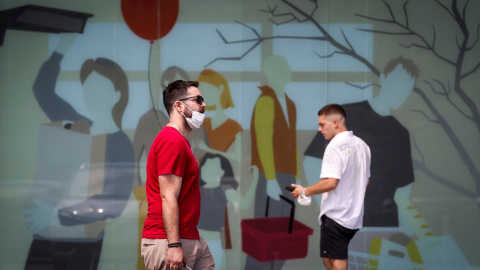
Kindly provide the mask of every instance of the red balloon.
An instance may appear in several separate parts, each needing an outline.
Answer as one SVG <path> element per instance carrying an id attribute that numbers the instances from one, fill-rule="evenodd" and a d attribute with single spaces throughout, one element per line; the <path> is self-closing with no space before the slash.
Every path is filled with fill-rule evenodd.
<path id="1" fill-rule="evenodd" d="M 133 32 L 138 36 L 144 39 L 152 41 L 159 39 L 168 34 L 175 24 L 178 16 L 179 8 L 179 0 L 122 0 L 121 5 L 122 13 L 126 23 Z"/>

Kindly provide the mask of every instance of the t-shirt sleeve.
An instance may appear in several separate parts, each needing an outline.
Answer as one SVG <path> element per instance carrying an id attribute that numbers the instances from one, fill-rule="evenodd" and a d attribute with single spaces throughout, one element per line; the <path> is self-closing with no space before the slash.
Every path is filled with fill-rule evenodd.
<path id="1" fill-rule="evenodd" d="M 323 157 L 320 178 L 330 178 L 341 179 L 341 177 L 343 169 L 343 162 L 341 156 L 335 149 L 331 147 L 327 147 L 325 151 L 325 153 Z"/>
<path id="2" fill-rule="evenodd" d="M 169 143 L 163 145 L 160 150 L 157 154 L 157 169 L 158 175 L 173 174 L 178 176 L 183 177 L 185 170 L 187 166 L 188 157 L 185 151 L 185 147 L 178 143 Z"/>

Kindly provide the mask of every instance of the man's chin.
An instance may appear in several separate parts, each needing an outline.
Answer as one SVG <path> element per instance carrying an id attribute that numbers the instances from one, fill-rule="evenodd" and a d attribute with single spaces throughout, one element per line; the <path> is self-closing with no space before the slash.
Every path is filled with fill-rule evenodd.
<path id="1" fill-rule="evenodd" d="M 192 131 L 192 129 L 189 125 L 185 118 L 184 119 L 183 124 L 183 128 L 187 130 Z"/>

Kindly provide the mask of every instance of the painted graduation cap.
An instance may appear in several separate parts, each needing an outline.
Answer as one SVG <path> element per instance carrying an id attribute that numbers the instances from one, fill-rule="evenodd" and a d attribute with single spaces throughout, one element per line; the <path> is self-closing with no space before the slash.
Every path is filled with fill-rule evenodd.
<path id="1" fill-rule="evenodd" d="M 5 10 L 0 12 L 0 46 L 3 45 L 6 29 L 51 33 L 83 33 L 87 18 L 94 16 L 91 14 L 78 12 L 32 5 L 26 5 L 21 7 Z"/>

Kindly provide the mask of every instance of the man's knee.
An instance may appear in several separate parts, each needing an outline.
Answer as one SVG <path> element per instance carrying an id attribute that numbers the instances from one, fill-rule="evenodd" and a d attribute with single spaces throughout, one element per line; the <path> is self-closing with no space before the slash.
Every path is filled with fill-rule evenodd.
<path id="1" fill-rule="evenodd" d="M 332 269 L 333 266 L 331 260 L 328 258 L 322 258 L 323 262 L 323 263 L 327 269 L 328 270 Z"/>
<path id="2" fill-rule="evenodd" d="M 348 268 L 348 260 L 344 260 L 336 259 L 330 261 L 332 265 L 332 268 L 329 269 L 340 270 L 347 270 Z"/>

